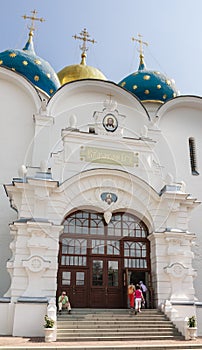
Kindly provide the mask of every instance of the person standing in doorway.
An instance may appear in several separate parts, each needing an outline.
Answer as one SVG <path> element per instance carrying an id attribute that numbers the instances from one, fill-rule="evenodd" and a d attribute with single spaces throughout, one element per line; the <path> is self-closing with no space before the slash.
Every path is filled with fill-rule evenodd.
<path id="1" fill-rule="evenodd" d="M 142 291 L 143 296 L 145 301 L 144 300 L 144 305 L 146 309 L 147 307 L 147 300 L 146 296 L 147 292 L 147 288 L 145 284 L 144 285 L 143 281 L 140 281 L 139 284 Z"/>
<path id="2" fill-rule="evenodd" d="M 132 284 L 128 285 L 128 295 L 130 307 L 130 312 L 132 313 L 134 309 L 134 300 L 135 290 L 135 286 L 131 283 Z"/>

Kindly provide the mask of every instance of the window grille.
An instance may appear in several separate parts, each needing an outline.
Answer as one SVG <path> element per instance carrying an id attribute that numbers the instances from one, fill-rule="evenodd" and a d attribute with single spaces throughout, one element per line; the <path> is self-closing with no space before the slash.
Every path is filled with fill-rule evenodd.
<path id="1" fill-rule="evenodd" d="M 190 137 L 189 140 L 189 146 L 190 158 L 190 162 L 192 175 L 199 175 L 198 169 L 197 166 L 196 149 L 196 146 L 195 139 L 192 137 Z"/>

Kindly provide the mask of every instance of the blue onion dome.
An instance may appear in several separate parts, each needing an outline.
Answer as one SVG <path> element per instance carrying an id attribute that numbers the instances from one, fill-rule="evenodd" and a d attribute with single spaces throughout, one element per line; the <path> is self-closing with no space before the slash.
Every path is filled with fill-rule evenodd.
<path id="1" fill-rule="evenodd" d="M 144 62 L 144 57 L 142 53 L 140 55 L 140 62 L 139 67 L 137 71 L 129 75 L 125 78 L 119 82 L 118 86 L 119 85 L 123 87 L 139 98 L 143 102 L 157 102 L 162 103 L 167 101 L 177 96 L 179 93 L 176 88 L 174 80 L 167 77 L 163 74 L 157 71 L 147 69 Z"/>
<path id="2" fill-rule="evenodd" d="M 51 95 L 60 87 L 60 83 L 56 73 L 49 63 L 43 59 L 36 55 L 34 48 L 33 41 L 33 33 L 34 32 L 30 31 L 28 40 L 25 46 L 22 50 L 18 49 L 9 49 L 0 53 L 0 65 L 11 69 L 21 74 L 34 84 L 36 87 L 45 92 L 49 95 Z"/>

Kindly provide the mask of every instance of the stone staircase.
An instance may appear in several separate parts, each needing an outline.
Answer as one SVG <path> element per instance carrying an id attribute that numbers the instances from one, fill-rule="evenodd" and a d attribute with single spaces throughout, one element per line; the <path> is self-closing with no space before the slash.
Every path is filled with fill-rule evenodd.
<path id="1" fill-rule="evenodd" d="M 150 341 L 159 340 L 164 340 L 169 342 L 169 340 L 183 340 L 184 338 L 178 331 L 172 323 L 172 322 L 167 319 L 166 316 L 156 309 L 146 309 L 136 315 L 134 314 L 129 314 L 129 310 L 123 309 L 118 310 L 112 309 L 74 309 L 70 315 L 64 310 L 61 315 L 58 315 L 57 326 L 57 341 L 63 342 L 68 341 L 74 342 L 75 341 L 132 341 L 146 340 Z"/>

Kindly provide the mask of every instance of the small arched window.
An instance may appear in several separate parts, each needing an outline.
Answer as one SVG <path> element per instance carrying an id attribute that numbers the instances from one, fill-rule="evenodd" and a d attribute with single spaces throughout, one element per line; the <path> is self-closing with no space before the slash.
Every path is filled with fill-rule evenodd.
<path id="1" fill-rule="evenodd" d="M 192 137 L 190 137 L 189 140 L 189 146 L 190 158 L 190 162 L 192 175 L 199 175 L 197 164 L 196 150 L 196 146 L 195 139 Z"/>

